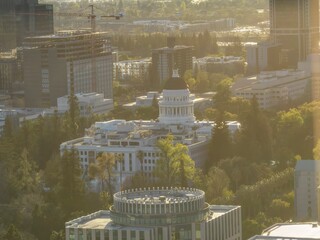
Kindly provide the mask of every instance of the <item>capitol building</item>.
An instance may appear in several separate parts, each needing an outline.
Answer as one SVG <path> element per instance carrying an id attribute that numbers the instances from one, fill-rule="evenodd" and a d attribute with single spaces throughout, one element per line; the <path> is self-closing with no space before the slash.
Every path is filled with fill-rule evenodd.
<path id="1" fill-rule="evenodd" d="M 241 206 L 235 206 L 211 205 L 205 202 L 205 193 L 200 190 L 192 188 L 167 188 L 161 188 L 135 189 L 123 191 L 114 194 L 113 199 L 113 206 L 108 210 L 102 210 L 70 221 L 65 224 L 66 232 L 66 239 L 81 240 L 170 240 L 210 240 L 214 239 L 229 240 L 241 240 L 242 231 L 241 228 Z"/>
<path id="2" fill-rule="evenodd" d="M 114 171 L 116 189 L 120 189 L 120 185 L 127 177 L 131 177 L 137 172 L 143 170 L 144 173 L 151 177 L 157 161 L 160 157 L 160 151 L 157 146 L 157 141 L 171 134 L 175 143 L 181 143 L 187 146 L 189 155 L 195 162 L 196 167 L 201 167 L 208 156 L 208 145 L 210 142 L 214 122 L 210 121 L 199 121 L 195 119 L 194 112 L 194 103 L 190 97 L 190 92 L 187 85 L 182 78 L 180 78 L 177 71 L 174 71 L 172 78 L 167 81 L 163 89 L 161 100 L 159 102 L 159 119 L 146 121 L 140 120 L 135 120 L 129 121 L 118 119 L 102 122 L 97 122 L 88 129 L 84 137 L 65 142 L 60 145 L 60 152 L 62 153 L 66 150 L 74 149 L 78 151 L 80 160 L 80 165 L 86 175 L 90 163 L 94 163 L 97 156 L 102 153 L 106 152 L 121 156 L 121 161 L 117 161 Z M 226 122 L 231 134 L 238 130 L 240 125 L 237 121 Z"/>

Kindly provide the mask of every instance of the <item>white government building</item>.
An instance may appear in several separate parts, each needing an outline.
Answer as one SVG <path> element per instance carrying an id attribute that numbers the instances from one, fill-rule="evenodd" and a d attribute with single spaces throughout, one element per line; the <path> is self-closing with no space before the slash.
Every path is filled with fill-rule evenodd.
<path id="1" fill-rule="evenodd" d="M 311 75 L 307 72 L 302 70 L 280 70 L 278 71 L 264 71 L 257 75 L 251 76 L 236 80 L 235 84 L 231 87 L 234 96 L 241 97 L 246 99 L 250 99 L 255 96 L 258 102 L 260 107 L 264 109 L 273 107 L 279 104 L 287 103 L 290 100 L 296 99 L 302 96 L 307 92 L 307 88 L 310 83 L 311 79 Z"/>
<path id="2" fill-rule="evenodd" d="M 128 177 L 132 176 L 137 172 L 143 169 L 145 173 L 151 176 L 157 160 L 160 156 L 160 151 L 156 146 L 158 140 L 165 137 L 169 134 L 174 135 L 174 141 L 185 144 L 188 148 L 190 157 L 195 161 L 196 166 L 200 167 L 207 158 L 208 148 L 214 123 L 209 121 L 196 121 L 194 114 L 194 103 L 190 98 L 190 93 L 187 85 L 179 75 L 175 70 L 173 76 L 166 84 L 162 93 L 163 97 L 159 102 L 159 116 L 158 120 L 143 121 L 139 120 L 128 121 L 116 119 L 104 122 L 96 122 L 91 128 L 87 129 L 84 137 L 65 142 L 60 145 L 60 150 L 62 154 L 64 150 L 75 148 L 79 153 L 81 168 L 86 172 L 90 163 L 94 162 L 99 153 L 107 152 L 116 154 L 123 157 L 123 161 L 118 161 L 115 170 L 116 181 L 115 185 L 118 190 L 121 183 Z M 232 122 L 227 122 L 231 134 L 240 128 L 240 124 L 234 121 Z"/>
<path id="3" fill-rule="evenodd" d="M 201 190 L 190 188 L 163 188 L 141 189 L 141 188 L 119 192 L 113 195 L 114 200 L 110 210 L 102 210 L 89 215 L 78 218 L 65 223 L 66 235 L 66 240 L 156 240 L 175 240 L 179 239 L 192 240 L 210 240 L 214 239 L 229 240 L 241 240 L 242 236 L 241 223 L 241 206 L 208 205 L 205 201 L 205 193 Z"/>
<path id="4" fill-rule="evenodd" d="M 81 117 L 82 116 L 87 116 L 93 113 L 94 114 L 103 114 L 107 113 L 112 110 L 113 110 L 114 105 L 113 104 L 113 99 L 105 99 L 103 94 L 94 92 L 90 93 L 76 93 L 75 95 L 77 98 Z M 67 96 L 59 97 L 57 100 L 57 109 L 59 113 L 63 113 L 69 110 L 69 95 L 65 95 Z"/>

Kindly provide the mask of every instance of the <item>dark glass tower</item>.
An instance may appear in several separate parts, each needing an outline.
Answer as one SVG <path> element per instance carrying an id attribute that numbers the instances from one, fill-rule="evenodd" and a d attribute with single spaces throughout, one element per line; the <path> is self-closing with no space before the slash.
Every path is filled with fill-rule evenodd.
<path id="1" fill-rule="evenodd" d="M 37 0 L 0 0 L 0 51 L 6 51 L 21 45 L 25 37 L 34 36 L 44 35 L 53 33 L 53 6 L 49 4 L 39 4 Z"/>
<path id="2" fill-rule="evenodd" d="M 305 60 L 307 55 L 318 49 L 319 45 L 319 0 L 269 0 L 270 12 L 270 34 L 273 41 L 281 44 L 284 51 L 289 66 L 296 66 L 297 62 Z"/>

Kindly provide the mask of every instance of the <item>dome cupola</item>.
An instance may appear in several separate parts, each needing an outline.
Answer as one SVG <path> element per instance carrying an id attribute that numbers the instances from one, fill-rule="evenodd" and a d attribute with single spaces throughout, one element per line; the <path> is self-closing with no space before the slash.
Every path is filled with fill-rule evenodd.
<path id="1" fill-rule="evenodd" d="M 194 104 L 190 96 L 190 92 L 188 86 L 182 78 L 178 75 L 178 70 L 174 70 L 173 73 L 172 78 L 167 81 L 164 87 L 162 94 L 162 100 L 159 101 L 159 122 L 166 124 L 183 124 L 194 123 L 195 119 L 194 114 Z"/>

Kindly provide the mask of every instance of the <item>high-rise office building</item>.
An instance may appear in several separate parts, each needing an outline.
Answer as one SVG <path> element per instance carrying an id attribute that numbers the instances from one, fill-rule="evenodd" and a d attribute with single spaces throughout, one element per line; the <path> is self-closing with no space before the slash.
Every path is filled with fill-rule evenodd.
<path id="1" fill-rule="evenodd" d="M 296 66 L 297 62 L 305 60 L 308 54 L 319 48 L 319 0 L 269 0 L 270 12 L 270 31 L 271 39 L 276 43 L 281 43 L 283 51 L 283 56 L 282 60 L 286 62 L 288 66 Z"/>
<path id="2" fill-rule="evenodd" d="M 193 46 L 188 46 L 176 45 L 173 37 L 169 37 L 167 47 L 152 50 L 152 77 L 151 81 L 152 86 L 162 87 L 165 83 L 172 75 L 174 69 L 178 69 L 180 76 L 183 76 L 185 72 L 193 67 L 192 62 L 192 56 Z"/>
<path id="3" fill-rule="evenodd" d="M 103 93 L 105 98 L 112 99 L 113 57 L 111 51 L 107 45 L 107 37 L 105 33 L 84 31 L 62 31 L 52 35 L 26 38 L 24 43 L 23 54 L 23 75 L 25 86 L 25 102 L 27 107 L 41 107 L 54 106 L 58 103 L 56 98 L 73 93 L 87 93 L 94 92 Z"/>
<path id="4" fill-rule="evenodd" d="M 0 51 L 5 51 L 21 46 L 22 42 L 25 37 L 34 36 L 44 35 L 53 33 L 54 29 L 53 24 L 53 6 L 49 4 L 39 4 L 37 0 L 0 0 Z"/>

